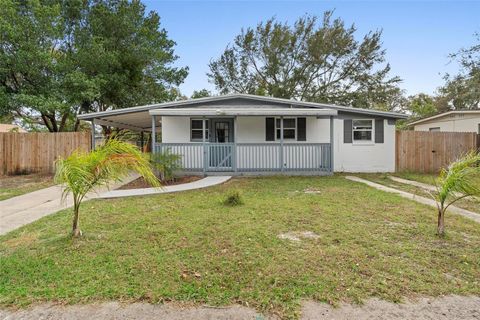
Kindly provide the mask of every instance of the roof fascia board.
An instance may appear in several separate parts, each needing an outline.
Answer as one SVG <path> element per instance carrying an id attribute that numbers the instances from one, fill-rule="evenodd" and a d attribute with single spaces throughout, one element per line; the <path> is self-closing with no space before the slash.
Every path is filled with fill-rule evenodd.
<path id="1" fill-rule="evenodd" d="M 179 108 L 177 109 L 170 108 L 166 109 L 154 109 L 149 111 L 150 115 L 173 116 L 189 116 L 193 115 L 195 116 L 199 115 L 208 116 L 221 116 L 225 115 L 230 116 L 279 116 L 283 115 L 300 116 L 335 116 L 339 113 L 335 110 L 327 109 L 301 109 L 297 108 L 279 109 L 241 109 L 237 108 L 233 109 L 222 109 L 218 108 L 214 109 L 191 109 Z"/>

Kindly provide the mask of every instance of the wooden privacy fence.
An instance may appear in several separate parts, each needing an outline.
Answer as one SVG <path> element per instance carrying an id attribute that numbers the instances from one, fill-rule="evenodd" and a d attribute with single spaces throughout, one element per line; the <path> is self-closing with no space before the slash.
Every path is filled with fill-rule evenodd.
<path id="1" fill-rule="evenodd" d="M 413 131 L 396 131 L 396 170 L 399 172 L 406 171 L 424 173 L 438 172 L 442 168 L 462 155 L 472 150 L 478 150 L 480 142 L 480 136 L 473 132 L 460 133 L 456 132 L 435 132 Z"/>
<path id="2" fill-rule="evenodd" d="M 86 151 L 90 149 L 91 143 L 91 136 L 89 132 L 67 132 L 63 133 L 0 133 L 0 174 L 15 174 L 36 172 L 43 173 L 54 173 L 54 161 L 60 156 L 64 157 L 69 155 L 73 151 L 80 148 Z"/>

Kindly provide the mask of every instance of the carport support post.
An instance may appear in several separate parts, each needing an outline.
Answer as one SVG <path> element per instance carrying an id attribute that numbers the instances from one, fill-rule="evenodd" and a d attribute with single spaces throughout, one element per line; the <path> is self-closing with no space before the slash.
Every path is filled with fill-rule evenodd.
<path id="1" fill-rule="evenodd" d="M 95 121 L 93 118 L 91 121 L 91 150 L 95 150 Z"/>
<path id="2" fill-rule="evenodd" d="M 141 142 L 140 143 L 141 151 L 144 152 L 144 133 L 142 130 L 140 133 L 140 138 Z"/>
<path id="3" fill-rule="evenodd" d="M 281 144 L 280 153 L 280 160 L 281 170 L 283 173 L 284 169 L 284 137 L 283 120 L 283 116 L 280 116 L 280 146 Z"/>
<path id="4" fill-rule="evenodd" d="M 153 154 L 155 153 L 156 137 L 156 117 L 154 114 L 152 117 L 152 122 L 151 145 L 151 153 Z"/>

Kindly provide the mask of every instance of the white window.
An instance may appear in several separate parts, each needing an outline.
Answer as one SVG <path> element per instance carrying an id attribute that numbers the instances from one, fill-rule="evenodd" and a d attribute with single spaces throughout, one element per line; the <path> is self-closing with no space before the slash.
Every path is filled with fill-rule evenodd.
<path id="1" fill-rule="evenodd" d="M 296 138 L 297 124 L 296 118 L 284 118 L 283 121 L 283 139 L 288 140 L 295 140 Z M 276 122 L 276 139 L 279 140 L 281 139 L 281 119 L 277 117 Z"/>
<path id="2" fill-rule="evenodd" d="M 373 120 L 353 120 L 352 123 L 352 128 L 353 142 L 372 142 L 373 130 Z"/>
<path id="3" fill-rule="evenodd" d="M 202 141 L 203 139 L 203 120 L 201 119 L 191 119 L 191 141 Z M 207 140 L 209 139 L 208 120 L 205 120 L 205 126 L 206 124 L 205 133 L 205 139 Z"/>
<path id="4" fill-rule="evenodd" d="M 428 129 L 430 130 L 428 131 L 433 132 L 439 132 L 440 131 L 440 127 L 433 127 Z"/>

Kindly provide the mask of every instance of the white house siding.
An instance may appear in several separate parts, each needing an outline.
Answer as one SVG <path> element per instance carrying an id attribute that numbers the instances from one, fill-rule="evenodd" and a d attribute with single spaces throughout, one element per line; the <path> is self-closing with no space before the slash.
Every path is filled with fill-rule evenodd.
<path id="1" fill-rule="evenodd" d="M 162 117 L 161 122 L 161 134 L 162 138 L 161 142 L 166 143 L 190 143 L 190 117 Z"/>
<path id="2" fill-rule="evenodd" d="M 384 120 L 384 143 L 371 143 L 367 144 L 345 143 L 343 137 L 344 123 L 344 119 L 334 119 L 334 172 L 395 172 L 395 124 L 388 124 L 388 120 Z M 361 117 L 361 119 L 368 119 L 368 117 Z"/>
<path id="3" fill-rule="evenodd" d="M 265 138 L 265 117 L 249 116 L 237 116 L 236 143 L 266 143 Z M 162 143 L 190 143 L 190 117 L 185 117 L 170 116 L 166 117 L 162 117 L 161 123 Z M 307 141 L 301 141 L 285 140 L 285 143 L 330 143 L 330 136 L 329 119 L 318 119 L 315 117 L 307 117 L 306 130 Z"/>
<path id="4" fill-rule="evenodd" d="M 415 131 L 428 131 L 432 128 L 440 128 L 439 132 L 440 131 L 445 132 L 476 132 L 480 134 L 479 130 L 480 120 L 480 114 L 451 114 L 440 118 L 434 119 L 430 121 L 423 123 L 415 125 L 414 128 Z"/>

